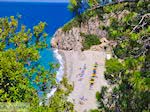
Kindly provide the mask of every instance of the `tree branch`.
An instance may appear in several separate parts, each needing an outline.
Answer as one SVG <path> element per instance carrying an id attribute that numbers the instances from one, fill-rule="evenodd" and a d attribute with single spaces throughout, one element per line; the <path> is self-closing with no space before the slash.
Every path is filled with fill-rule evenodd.
<path id="1" fill-rule="evenodd" d="M 119 3 L 130 2 L 136 2 L 138 0 L 124 0 L 122 1 L 113 2 L 103 5 L 96 5 L 94 6 L 90 9 L 88 9 L 89 11 L 97 9 L 105 6 L 114 5 Z"/>
<path id="2" fill-rule="evenodd" d="M 134 32 L 136 30 L 146 17 L 150 17 L 150 13 L 146 13 L 148 14 L 144 14 L 142 17 L 142 18 L 138 24 L 138 25 L 135 26 L 131 32 Z"/>

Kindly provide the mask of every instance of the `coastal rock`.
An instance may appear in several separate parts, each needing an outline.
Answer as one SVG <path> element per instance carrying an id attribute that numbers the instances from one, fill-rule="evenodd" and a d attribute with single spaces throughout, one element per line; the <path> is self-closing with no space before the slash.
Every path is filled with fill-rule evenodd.
<path id="1" fill-rule="evenodd" d="M 102 37 L 107 37 L 107 32 L 103 30 L 100 30 L 99 27 L 100 24 L 104 24 L 101 22 L 100 21 L 98 17 L 94 17 L 90 19 L 89 18 L 88 22 L 84 23 L 81 23 L 81 27 L 76 27 L 70 28 L 72 29 L 66 32 L 63 31 L 62 28 L 58 29 L 54 35 L 52 40 L 51 41 L 51 45 L 54 49 L 55 48 L 63 50 L 73 50 L 77 51 L 82 49 L 82 42 L 83 38 L 80 34 L 81 32 L 87 34 L 92 34 L 96 35 L 101 38 Z"/>

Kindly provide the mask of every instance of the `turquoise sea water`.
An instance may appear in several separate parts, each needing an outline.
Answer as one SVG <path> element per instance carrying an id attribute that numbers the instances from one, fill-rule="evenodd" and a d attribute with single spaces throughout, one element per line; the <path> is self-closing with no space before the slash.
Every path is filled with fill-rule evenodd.
<path id="1" fill-rule="evenodd" d="M 33 26 L 38 24 L 41 21 L 46 22 L 48 26 L 46 27 L 46 31 L 49 35 L 47 42 L 49 46 L 48 48 L 40 52 L 41 56 L 40 61 L 39 59 L 40 64 L 44 66 L 47 70 L 49 67 L 48 62 L 59 62 L 61 65 L 58 72 L 56 73 L 58 74 L 57 79 L 58 83 L 61 78 L 63 74 L 63 69 L 62 62 L 61 56 L 55 53 L 55 56 L 53 51 L 54 50 L 50 48 L 50 41 L 53 35 L 58 28 L 62 26 L 66 23 L 73 17 L 72 15 L 67 8 L 68 3 L 39 3 L 35 2 L 31 3 L 22 2 L 0 2 L 0 17 L 13 16 L 17 16 L 18 14 L 22 16 L 20 20 L 19 21 L 20 25 L 22 24 L 26 25 L 27 28 L 31 28 L 31 30 Z M 52 91 L 48 92 L 47 97 L 48 99 L 56 90 L 56 88 L 53 88 Z M 34 84 L 33 85 L 38 91 L 38 87 Z M 41 94 L 43 93 L 39 91 L 39 96 L 43 95 Z M 57 59 L 56 57 L 57 55 Z"/>
<path id="2" fill-rule="evenodd" d="M 26 28 L 31 28 L 35 25 L 42 21 L 46 22 L 49 25 L 46 27 L 46 31 L 49 35 L 49 39 L 48 37 L 47 42 L 49 45 L 50 47 L 50 44 L 49 44 L 52 37 L 52 36 L 58 28 L 62 26 L 72 18 L 72 15 L 67 8 L 68 3 L 39 3 L 35 2 L 31 3 L 27 2 L 0 2 L 0 17 L 13 16 L 17 16 L 18 14 L 22 15 L 20 22 L 20 23 L 25 25 L 28 27 Z M 44 68 L 48 68 L 48 62 L 57 62 L 57 60 L 55 56 L 54 55 L 53 51 L 49 46 L 49 48 L 41 52 L 41 54 L 40 63 L 46 67 Z"/>

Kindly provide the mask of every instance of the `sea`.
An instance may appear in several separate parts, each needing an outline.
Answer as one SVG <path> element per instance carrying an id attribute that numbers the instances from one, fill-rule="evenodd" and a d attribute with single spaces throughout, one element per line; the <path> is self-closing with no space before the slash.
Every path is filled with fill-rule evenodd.
<path id="1" fill-rule="evenodd" d="M 40 52 L 40 55 L 41 57 L 39 61 L 41 65 L 43 65 L 47 70 L 49 67 L 48 62 L 55 63 L 60 63 L 61 66 L 57 72 L 57 79 L 58 83 L 61 79 L 63 74 L 63 62 L 62 58 L 58 53 L 58 51 L 51 48 L 50 47 L 50 42 L 54 34 L 57 30 L 57 29 L 61 27 L 66 23 L 73 18 L 73 14 L 67 9 L 68 3 L 56 3 L 30 2 L 0 2 L 0 17 L 4 17 L 15 16 L 21 15 L 21 19 L 19 21 L 20 26 L 22 24 L 31 29 L 32 31 L 33 26 L 37 25 L 40 21 L 48 23 L 47 24 L 47 26 L 45 30 L 48 34 L 47 43 L 49 47 L 46 49 Z M 48 95 L 48 99 L 56 90 L 56 88 L 54 88 Z"/>
<path id="2" fill-rule="evenodd" d="M 45 68 L 48 68 L 48 62 L 56 62 L 58 61 L 54 54 L 53 49 L 50 48 L 50 40 L 51 40 L 53 35 L 56 31 L 57 29 L 61 27 L 70 20 L 73 16 L 69 11 L 67 8 L 68 3 L 56 3 L 30 2 L 0 2 L 0 17 L 12 16 L 16 16 L 21 15 L 21 19 L 19 21 L 20 24 L 26 25 L 26 27 L 31 29 L 41 21 L 47 23 L 46 31 L 49 35 L 47 42 L 49 44 L 49 48 L 41 52 L 41 56 L 40 60 L 41 64 L 45 66 Z"/>

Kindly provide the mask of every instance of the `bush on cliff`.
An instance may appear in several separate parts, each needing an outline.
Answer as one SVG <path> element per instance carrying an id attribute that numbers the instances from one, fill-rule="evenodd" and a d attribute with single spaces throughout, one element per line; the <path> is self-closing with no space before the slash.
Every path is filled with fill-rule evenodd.
<path id="1" fill-rule="evenodd" d="M 74 17 L 71 21 L 65 24 L 62 28 L 63 31 L 66 32 L 70 30 L 74 27 L 80 27 L 81 25 L 81 23 L 85 23 L 92 17 L 96 16 L 99 11 L 98 10 L 94 10 L 88 11 L 89 10 L 86 11 L 79 16 Z"/>
<path id="2" fill-rule="evenodd" d="M 90 49 L 93 45 L 98 45 L 102 42 L 100 42 L 100 38 L 96 35 L 92 35 L 92 34 L 87 35 L 83 33 L 81 33 L 82 38 L 83 36 L 82 46 L 83 44 L 83 49 L 81 50 L 86 50 Z"/>

